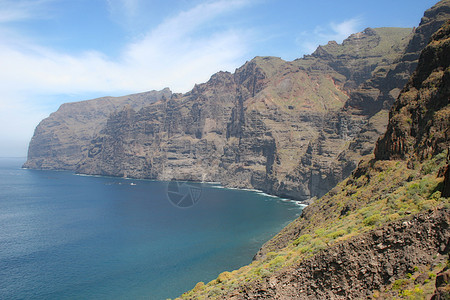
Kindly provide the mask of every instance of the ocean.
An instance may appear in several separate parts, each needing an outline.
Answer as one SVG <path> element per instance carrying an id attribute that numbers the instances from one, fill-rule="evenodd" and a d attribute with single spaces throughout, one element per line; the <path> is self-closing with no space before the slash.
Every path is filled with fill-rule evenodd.
<path id="1" fill-rule="evenodd" d="M 217 277 L 221 272 L 233 270 L 251 262 L 253 256 L 265 241 L 269 239 L 291 221 L 300 215 L 302 208 L 295 203 L 253 191 L 226 189 L 214 184 L 195 184 L 105 177 L 81 176 L 65 171 L 46 171 L 20 169 L 25 159 L 1 158 L 0 163 L 0 299 L 159 299 L 174 298 L 193 287 L 199 281 L 207 282 Z"/>

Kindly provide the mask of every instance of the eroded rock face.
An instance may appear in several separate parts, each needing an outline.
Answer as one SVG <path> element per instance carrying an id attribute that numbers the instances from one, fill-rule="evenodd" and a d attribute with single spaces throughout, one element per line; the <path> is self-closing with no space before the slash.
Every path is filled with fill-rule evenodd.
<path id="1" fill-rule="evenodd" d="M 58 110 L 42 121 L 36 128 L 28 149 L 28 158 L 23 167 L 38 169 L 51 169 L 74 170 L 81 159 L 85 157 L 88 149 L 94 136 L 104 127 L 108 118 L 112 112 L 127 105 L 131 107 L 138 108 L 148 105 L 164 97 L 171 97 L 171 92 L 168 88 L 159 92 L 155 91 L 119 97 L 105 97 L 87 101 L 76 102 L 63 104 Z"/>
<path id="2" fill-rule="evenodd" d="M 435 293 L 432 295 L 431 300 L 442 300 L 449 299 L 450 297 L 450 270 L 446 266 L 441 272 L 437 274 L 435 287 L 436 287 Z"/>
<path id="3" fill-rule="evenodd" d="M 346 105 L 349 108 L 355 108 L 366 113 L 375 113 L 382 109 L 389 110 L 403 88 L 408 81 L 417 66 L 419 57 L 421 52 L 430 40 L 432 35 L 450 18 L 450 0 L 442 0 L 426 11 L 419 25 L 414 31 L 400 59 L 394 61 L 388 65 L 379 67 L 375 70 L 372 77 L 361 85 L 352 95 Z"/>
<path id="4" fill-rule="evenodd" d="M 450 96 L 449 91 L 450 83 L 447 79 L 450 73 L 448 56 L 443 53 L 449 53 L 450 23 L 449 19 L 433 37 L 428 46 L 423 50 L 417 70 L 411 78 L 407 86 L 396 101 L 390 113 L 389 124 L 384 135 L 377 143 L 375 151 L 375 159 L 370 163 L 366 161 L 361 161 L 357 169 L 353 171 L 346 184 L 354 184 L 363 175 L 373 168 L 372 162 L 397 159 L 426 161 L 446 151 L 450 145 Z M 332 190 L 320 200 L 326 204 L 316 203 L 304 209 L 301 217 L 286 227 L 277 235 L 266 243 L 254 257 L 258 260 L 271 251 L 277 251 L 285 247 L 307 227 L 313 216 L 322 214 L 324 219 L 327 212 L 333 212 L 334 203 L 328 203 L 336 192 Z M 449 186 L 448 165 L 438 177 L 444 177 L 443 185 L 441 191 L 443 196 L 448 197 Z M 342 210 L 343 214 L 356 207 L 351 205 Z M 418 98 L 409 98 L 411 94 Z M 363 205 L 361 201 L 358 205 Z"/>

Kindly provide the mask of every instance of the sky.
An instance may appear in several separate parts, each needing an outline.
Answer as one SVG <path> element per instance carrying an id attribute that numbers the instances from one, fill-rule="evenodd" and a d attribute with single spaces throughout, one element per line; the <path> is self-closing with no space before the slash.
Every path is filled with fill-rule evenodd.
<path id="1" fill-rule="evenodd" d="M 351 34 L 361 31 L 368 27 L 417 27 L 424 12 L 438 0 L 344 0 L 125 0 L 0 0 L 0 157 L 26 157 L 28 144 L 38 123 L 63 103 L 90 99 L 103 96 L 118 96 L 168 87 L 174 92 L 187 92 L 197 83 L 207 82 L 211 75 L 219 71 L 231 72 L 255 56 L 277 56 L 289 61 L 313 52 L 318 45 L 326 44 L 331 39 L 339 43 Z"/>

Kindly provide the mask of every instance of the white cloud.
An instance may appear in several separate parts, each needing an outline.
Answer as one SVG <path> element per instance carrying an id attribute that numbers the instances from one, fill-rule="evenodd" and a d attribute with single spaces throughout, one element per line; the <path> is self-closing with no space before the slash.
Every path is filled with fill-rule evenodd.
<path id="1" fill-rule="evenodd" d="M 243 57 L 247 50 L 246 43 L 246 32 L 229 29 L 212 33 L 201 32 L 203 24 L 217 17 L 241 7 L 249 2 L 244 0 L 230 1 L 223 0 L 200 4 L 189 10 L 181 12 L 174 17 L 166 20 L 138 41 L 125 46 L 122 54 L 118 60 L 113 61 L 100 52 L 92 51 L 74 55 L 63 53 L 41 45 L 36 45 L 25 37 L 20 37 L 0 29 L 0 86 L 0 107 L 2 111 L 0 118 L 0 144 L 3 145 L 14 136 L 24 136 L 24 149 L 37 122 L 45 113 L 40 101 L 46 97 L 51 98 L 58 94 L 76 94 L 83 95 L 91 93 L 120 94 L 168 87 L 177 92 L 185 92 L 192 88 L 195 83 L 204 82 L 214 73 L 220 70 L 233 70 L 242 63 Z M 30 17 L 27 12 L 23 16 L 16 15 L 16 19 Z M 133 1 L 125 1 L 131 6 Z"/>
<path id="2" fill-rule="evenodd" d="M 356 32 L 358 27 L 360 26 L 361 22 L 360 18 L 355 18 L 347 20 L 346 20 L 340 23 L 333 23 L 335 22 L 330 23 L 331 28 L 333 32 L 330 34 L 322 34 L 323 38 L 328 38 L 336 41 L 340 43 L 344 39 L 348 37 L 350 35 Z"/>
<path id="3" fill-rule="evenodd" d="M 361 18 L 357 17 L 351 19 L 345 20 L 341 23 L 337 23 L 331 22 L 326 27 L 320 26 L 316 27 L 313 32 L 303 32 L 300 37 L 297 41 L 302 49 L 304 53 L 310 53 L 314 52 L 316 48 L 320 45 L 326 44 L 329 41 L 335 41 L 341 44 L 343 40 L 352 34 L 357 32 L 360 28 L 362 22 Z"/>

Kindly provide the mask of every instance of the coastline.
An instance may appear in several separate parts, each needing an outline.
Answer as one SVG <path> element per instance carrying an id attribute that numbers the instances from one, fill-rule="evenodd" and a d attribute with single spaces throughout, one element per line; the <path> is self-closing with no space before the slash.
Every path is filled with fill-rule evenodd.
<path id="1" fill-rule="evenodd" d="M 302 201 L 298 200 L 281 197 L 277 195 L 267 193 L 262 190 L 257 189 L 245 188 L 241 188 L 231 187 L 224 185 L 220 182 L 210 181 L 212 182 L 204 181 L 175 180 L 181 182 L 191 182 L 203 184 L 206 184 L 213 188 L 235 190 L 253 192 L 263 196 L 286 202 L 290 202 L 298 206 L 303 209 L 311 203 L 311 199 L 306 200 Z M 89 174 L 77 173 L 73 171 L 69 170 L 47 169 L 41 169 L 27 168 L 21 167 L 21 169 L 31 170 L 48 171 L 58 171 L 71 172 L 73 175 L 87 177 L 95 177 L 114 178 L 118 178 L 127 180 L 146 181 L 171 182 L 170 181 L 147 178 L 143 178 L 123 177 L 107 175 Z"/>

